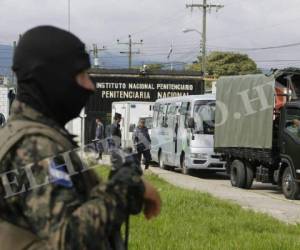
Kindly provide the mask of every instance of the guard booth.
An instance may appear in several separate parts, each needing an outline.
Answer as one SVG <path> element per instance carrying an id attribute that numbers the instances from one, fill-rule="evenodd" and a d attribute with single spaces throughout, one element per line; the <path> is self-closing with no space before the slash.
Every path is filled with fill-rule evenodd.
<path id="1" fill-rule="evenodd" d="M 105 125 L 111 124 L 112 103 L 118 101 L 137 101 L 154 102 L 160 98 L 189 95 L 202 94 L 205 92 L 204 81 L 199 72 L 171 71 L 154 71 L 148 72 L 137 70 L 115 70 L 91 69 L 89 73 L 93 81 L 96 85 L 96 92 L 89 100 L 85 108 L 84 139 L 85 143 L 89 143 L 95 138 L 95 120 L 98 116 Z"/>

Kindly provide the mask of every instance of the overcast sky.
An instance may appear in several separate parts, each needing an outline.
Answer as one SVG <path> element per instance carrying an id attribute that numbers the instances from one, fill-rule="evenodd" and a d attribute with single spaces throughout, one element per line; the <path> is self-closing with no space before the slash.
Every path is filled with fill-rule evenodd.
<path id="1" fill-rule="evenodd" d="M 192 12 L 184 7 L 186 3 L 192 3 L 191 0 L 71 0 L 71 30 L 89 46 L 93 43 L 107 47 L 107 51 L 118 54 L 120 50 L 125 50 L 126 46 L 117 44 L 116 39 L 126 42 L 128 38 L 128 34 L 132 34 L 134 41 L 144 40 L 144 46 L 134 46 L 135 50 L 140 49 L 142 54 L 135 57 L 151 60 L 167 61 L 167 56 L 170 45 L 173 40 L 173 53 L 170 60 L 190 62 L 194 61 L 199 51 L 200 36 L 197 32 L 183 33 L 184 28 L 202 29 L 202 12 L 197 8 Z M 208 0 L 208 3 L 223 4 L 225 7 L 217 12 L 212 10 L 207 19 L 207 40 L 208 51 L 215 50 L 232 50 L 246 53 L 257 62 L 260 67 L 291 66 L 300 66 L 300 46 L 280 49 L 248 51 L 245 48 L 257 48 L 296 43 L 300 42 L 300 0 Z M 67 29 L 68 23 L 68 0 L 0 0 L 0 44 L 12 44 L 12 40 L 16 40 L 19 34 L 36 25 L 49 24 Z M 203 0 L 194 0 L 193 3 L 199 3 Z"/>

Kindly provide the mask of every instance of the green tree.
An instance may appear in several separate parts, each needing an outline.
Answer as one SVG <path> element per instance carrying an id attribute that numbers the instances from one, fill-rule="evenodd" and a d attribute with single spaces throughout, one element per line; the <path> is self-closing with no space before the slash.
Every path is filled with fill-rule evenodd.
<path id="1" fill-rule="evenodd" d="M 218 77 L 224 75 L 240 75 L 247 74 L 260 73 L 260 71 L 257 67 L 256 63 L 250 58 L 249 58 L 247 54 L 243 54 L 231 52 L 222 52 L 216 51 L 209 54 L 206 61 L 206 68 L 207 74 L 212 75 Z M 201 62 L 203 60 L 199 57 L 197 62 L 189 66 L 188 70 L 202 71 Z"/>
<path id="2" fill-rule="evenodd" d="M 155 64 L 148 64 L 147 66 L 148 70 L 153 70 L 154 71 L 158 70 L 162 70 L 164 66 L 164 65 L 157 63 Z"/>

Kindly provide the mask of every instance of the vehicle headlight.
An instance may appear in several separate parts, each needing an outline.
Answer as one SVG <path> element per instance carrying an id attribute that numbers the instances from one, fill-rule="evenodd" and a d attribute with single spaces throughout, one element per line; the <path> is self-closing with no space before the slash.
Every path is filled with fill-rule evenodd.
<path id="1" fill-rule="evenodd" d="M 190 156 L 191 158 L 202 159 L 207 159 L 208 158 L 208 154 L 204 153 L 191 153 Z"/>

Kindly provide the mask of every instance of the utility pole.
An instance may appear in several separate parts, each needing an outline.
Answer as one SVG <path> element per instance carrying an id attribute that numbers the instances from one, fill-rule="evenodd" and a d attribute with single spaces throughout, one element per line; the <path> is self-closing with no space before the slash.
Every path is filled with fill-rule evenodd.
<path id="1" fill-rule="evenodd" d="M 15 85 L 17 81 L 16 82 L 16 77 L 14 72 L 12 70 L 12 84 Z M 17 45 L 17 41 L 14 41 L 13 44 L 13 56 L 14 56 L 16 49 Z"/>
<path id="2" fill-rule="evenodd" d="M 132 49 L 133 45 L 143 45 L 143 40 L 140 40 L 140 42 L 133 42 L 132 39 L 131 35 L 129 35 L 129 42 L 127 43 L 121 43 L 118 38 L 118 41 L 117 39 L 118 44 L 121 44 L 128 45 L 128 51 L 122 51 L 119 53 L 124 54 L 128 54 L 128 68 L 131 69 L 132 65 L 132 55 L 135 54 L 140 54 L 140 51 L 133 52 Z"/>
<path id="3" fill-rule="evenodd" d="M 70 31 L 71 26 L 70 28 L 71 22 L 71 12 L 70 14 L 71 10 L 71 5 L 70 1 L 72 0 L 68 0 L 68 29 L 69 33 Z"/>
<path id="4" fill-rule="evenodd" d="M 14 99 L 15 99 L 17 88 L 16 89 L 17 80 L 16 76 L 13 70 L 11 71 L 12 73 L 11 77 L 11 81 L 12 82 L 8 81 L 8 88 L 9 88 L 8 92 L 7 97 L 9 101 L 8 109 L 8 113 L 10 116 L 11 106 L 11 105 Z M 13 56 L 14 56 L 16 49 L 17 45 L 17 41 L 13 41 Z M 19 37 L 20 40 L 21 36 L 21 34 Z"/>
<path id="5" fill-rule="evenodd" d="M 202 8 L 203 10 L 203 18 L 202 25 L 203 23 L 202 30 L 202 71 L 204 76 L 205 76 L 206 70 L 206 24 L 207 10 L 211 10 L 212 8 L 216 8 L 216 12 L 217 11 L 225 6 L 224 5 L 208 4 L 207 5 L 207 0 L 203 0 L 203 3 L 201 4 L 186 4 L 186 8 L 191 8 L 191 10 L 196 7 L 200 9 Z M 200 46 L 201 48 L 201 43 Z"/>
<path id="6" fill-rule="evenodd" d="M 97 68 L 99 67 L 99 55 L 98 53 L 102 51 L 105 51 L 106 49 L 104 45 L 102 48 L 98 49 L 98 48 L 97 44 L 93 44 L 93 49 L 89 51 L 93 53 L 94 62 L 93 65 L 96 69 Z"/>
<path id="7" fill-rule="evenodd" d="M 167 57 L 168 61 L 170 64 L 170 69 L 172 72 L 173 70 L 173 64 L 171 60 L 171 64 L 170 62 L 170 59 L 171 55 L 173 51 L 173 40 L 172 40 L 169 52 Z"/>

